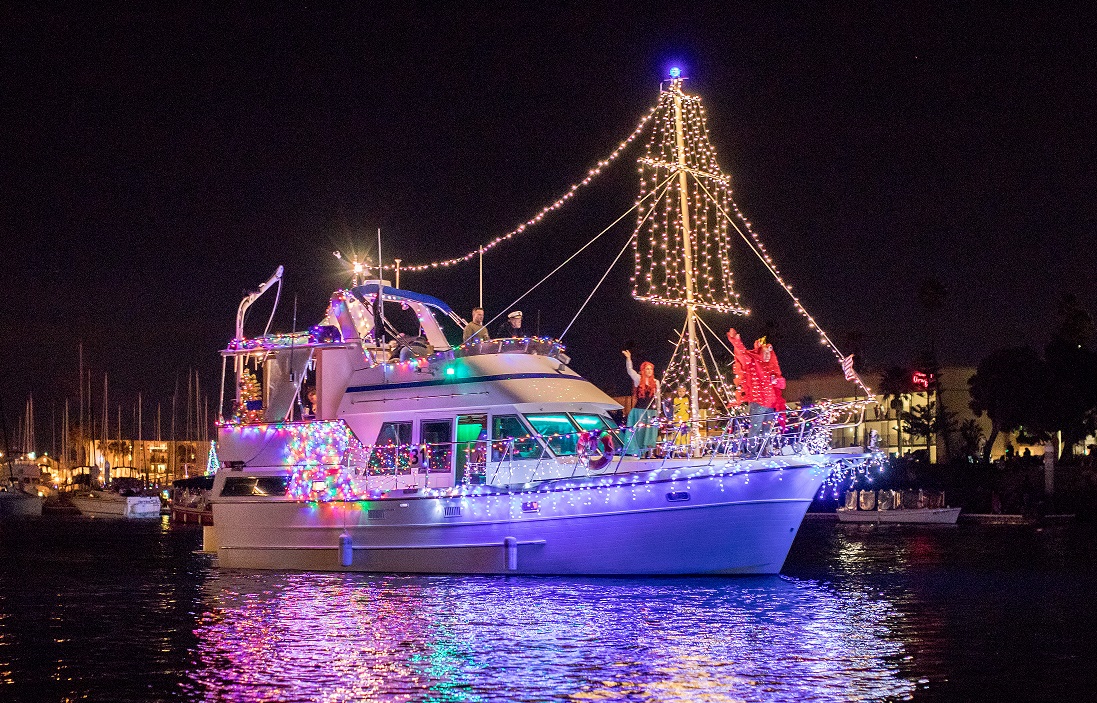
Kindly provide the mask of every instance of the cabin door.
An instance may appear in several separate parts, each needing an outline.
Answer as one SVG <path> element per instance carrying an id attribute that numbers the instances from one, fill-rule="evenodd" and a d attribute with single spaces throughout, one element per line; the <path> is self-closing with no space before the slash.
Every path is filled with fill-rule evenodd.
<path id="1" fill-rule="evenodd" d="M 468 415 L 459 415 L 457 419 L 456 448 L 457 469 L 455 479 L 456 484 L 466 483 L 466 473 L 468 483 L 482 483 L 486 477 L 486 457 L 488 441 L 487 430 L 487 414 L 472 414 Z"/>
<path id="2" fill-rule="evenodd" d="M 421 459 L 420 468 L 420 473 L 437 474 L 450 474 L 453 470 L 453 420 L 448 418 L 443 420 L 423 420 L 421 426 L 421 435 L 420 444 L 426 446 L 425 456 Z M 436 481 L 431 481 L 429 474 L 424 485 L 437 485 Z M 442 485 L 449 485 L 448 481 L 443 481 Z"/>

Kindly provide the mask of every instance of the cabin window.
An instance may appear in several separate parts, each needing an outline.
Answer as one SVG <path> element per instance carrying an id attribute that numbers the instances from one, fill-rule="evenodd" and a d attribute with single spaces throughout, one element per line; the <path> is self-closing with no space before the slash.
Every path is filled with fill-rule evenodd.
<path id="1" fill-rule="evenodd" d="M 580 414 L 572 413 L 571 416 L 575 423 L 583 430 L 610 430 L 609 434 L 612 438 L 613 444 L 615 450 L 620 450 L 622 445 L 617 433 L 618 428 L 614 425 L 604 416 L 593 414 Z"/>
<path id="2" fill-rule="evenodd" d="M 453 420 L 424 420 L 421 425 L 421 444 L 426 445 L 425 457 L 423 463 L 430 473 L 449 473 L 452 468 L 453 446 Z"/>
<path id="3" fill-rule="evenodd" d="M 221 492 L 222 496 L 242 497 L 253 496 L 284 496 L 287 491 L 287 478 L 279 476 L 267 476 L 265 477 L 230 477 L 226 479 Z"/>
<path id="4" fill-rule="evenodd" d="M 517 415 L 501 415 L 492 417 L 492 461 L 498 461 L 514 459 L 535 459 L 540 458 L 542 451 L 540 445 L 523 424 Z"/>
<path id="5" fill-rule="evenodd" d="M 399 422 L 386 422 L 382 424 L 369 463 L 371 472 L 385 475 L 404 474 L 412 474 L 412 465 L 418 461 L 417 456 L 413 456 L 411 449 L 412 435 L 412 421 L 401 421 Z"/>
<path id="6" fill-rule="evenodd" d="M 576 428 L 566 413 L 542 413 L 538 414 L 527 414 L 526 418 L 538 434 L 542 435 L 550 448 L 557 456 L 570 456 L 576 454 L 577 437 Z"/>

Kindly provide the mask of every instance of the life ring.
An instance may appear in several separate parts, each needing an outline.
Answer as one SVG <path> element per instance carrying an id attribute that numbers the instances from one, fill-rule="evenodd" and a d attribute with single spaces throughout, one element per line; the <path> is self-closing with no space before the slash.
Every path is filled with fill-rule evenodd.
<path id="1" fill-rule="evenodd" d="M 599 430 L 592 430 L 580 433 L 577 449 L 581 461 L 586 464 L 587 469 L 592 472 L 599 471 L 607 466 L 613 460 L 615 451 L 610 433 Z M 591 452 L 596 450 L 598 444 L 601 444 L 601 454 L 592 456 Z"/>

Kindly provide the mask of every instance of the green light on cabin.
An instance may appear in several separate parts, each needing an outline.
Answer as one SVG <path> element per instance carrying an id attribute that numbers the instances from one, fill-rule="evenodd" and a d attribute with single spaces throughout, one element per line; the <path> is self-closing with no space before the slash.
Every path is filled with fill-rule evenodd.
<path id="1" fill-rule="evenodd" d="M 451 366 L 452 367 L 447 367 L 446 371 L 446 375 L 451 376 L 455 374 L 455 369 Z"/>

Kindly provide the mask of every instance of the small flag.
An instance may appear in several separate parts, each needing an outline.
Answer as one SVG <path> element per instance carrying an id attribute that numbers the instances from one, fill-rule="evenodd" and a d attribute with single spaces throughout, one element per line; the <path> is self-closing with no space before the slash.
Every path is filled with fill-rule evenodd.
<path id="1" fill-rule="evenodd" d="M 850 354 L 849 356 L 843 358 L 841 364 L 844 374 L 846 380 L 852 381 L 857 377 L 853 367 L 854 359 L 854 355 Z"/>

